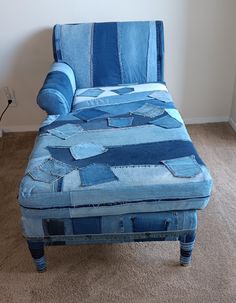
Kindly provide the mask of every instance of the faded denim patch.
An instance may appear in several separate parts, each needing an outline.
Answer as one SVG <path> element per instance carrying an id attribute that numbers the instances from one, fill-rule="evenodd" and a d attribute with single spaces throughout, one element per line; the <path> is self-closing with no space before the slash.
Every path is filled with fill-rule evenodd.
<path id="1" fill-rule="evenodd" d="M 78 97 L 97 97 L 103 93 L 104 91 L 103 89 L 97 88 L 90 88 L 86 90 L 83 93 L 75 95 Z"/>
<path id="2" fill-rule="evenodd" d="M 151 124 L 155 124 L 153 125 L 159 126 L 163 128 L 171 129 L 174 128 L 178 128 L 182 126 L 182 123 L 177 120 L 168 114 L 155 120 L 148 122 Z"/>
<path id="3" fill-rule="evenodd" d="M 84 167 L 79 170 L 80 174 L 81 182 L 81 186 L 90 186 L 105 183 L 114 181 L 118 180 L 118 179 L 108 165 L 98 164 L 92 164 L 85 167 Z"/>
<path id="4" fill-rule="evenodd" d="M 109 126 L 119 128 L 131 126 L 134 118 L 132 117 L 121 117 L 117 118 L 108 118 L 108 124 Z"/>
<path id="5" fill-rule="evenodd" d="M 194 155 L 192 155 L 190 156 L 161 161 L 161 163 L 163 163 L 175 177 L 189 178 L 194 177 L 198 174 L 201 173 L 201 169 L 199 165 L 196 160 Z"/>
<path id="6" fill-rule="evenodd" d="M 81 112 L 74 113 L 72 114 L 76 117 L 80 119 L 88 122 L 89 121 L 100 118 L 104 117 L 108 115 L 108 113 L 94 108 L 90 108 L 92 109 L 86 109 L 79 111 Z"/>
<path id="7" fill-rule="evenodd" d="M 159 116 L 163 114 L 165 110 L 162 108 L 153 104 L 147 103 L 146 103 L 138 109 L 132 112 L 134 113 L 132 114 L 139 115 L 152 118 Z"/>
<path id="8" fill-rule="evenodd" d="M 165 102 L 173 102 L 173 100 L 171 96 L 168 92 L 164 91 L 157 91 L 153 92 L 153 93 L 149 95 L 149 97 L 160 100 L 160 101 Z"/>
<path id="9" fill-rule="evenodd" d="M 79 132 L 83 131 L 83 129 L 80 125 L 70 124 L 66 124 L 62 125 L 52 129 L 48 129 L 50 130 L 46 131 L 53 135 L 57 137 L 62 139 L 66 139 L 78 133 Z"/>
<path id="10" fill-rule="evenodd" d="M 71 172 L 71 171 L 75 169 L 71 166 L 67 164 L 57 160 L 53 159 L 48 159 L 43 162 L 43 163 L 29 171 L 27 174 L 31 176 L 35 181 L 46 182 L 44 183 L 49 183 L 53 182 Z"/>
<path id="11" fill-rule="evenodd" d="M 123 88 L 112 90 L 111 91 L 120 95 L 122 95 L 130 93 L 134 91 L 134 88 L 129 87 L 125 87 Z"/>
<path id="12" fill-rule="evenodd" d="M 103 146 L 104 145 L 89 143 L 85 143 L 83 144 L 78 144 L 70 147 L 70 151 L 72 155 L 75 160 L 79 160 L 95 156 L 106 152 L 108 149 Z"/>

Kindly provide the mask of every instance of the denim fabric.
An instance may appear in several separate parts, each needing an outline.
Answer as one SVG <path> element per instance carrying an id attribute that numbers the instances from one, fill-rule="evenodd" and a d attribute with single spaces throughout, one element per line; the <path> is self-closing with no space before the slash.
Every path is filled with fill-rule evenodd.
<path id="1" fill-rule="evenodd" d="M 89 97 L 97 97 L 103 93 L 104 91 L 103 89 L 97 88 L 91 88 L 84 91 L 84 92 L 76 96 L 78 96 L 78 97 L 82 96 Z"/>
<path id="2" fill-rule="evenodd" d="M 27 173 L 33 178 L 33 179 L 37 181 L 49 183 L 53 182 L 62 177 L 73 170 L 74 168 L 69 165 L 68 165 L 63 162 L 58 161 L 54 159 L 47 159 L 40 165 L 34 168 Z"/>
<path id="3" fill-rule="evenodd" d="M 76 117 L 82 120 L 86 121 L 90 121 L 94 119 L 97 119 L 103 117 L 108 116 L 108 113 L 105 112 L 98 109 L 93 108 L 91 109 L 85 109 L 76 113 L 72 114 Z"/>
<path id="4" fill-rule="evenodd" d="M 103 183 L 115 181 L 118 179 L 112 171 L 109 166 L 102 164 L 91 164 L 87 166 L 80 169 L 81 186 L 90 186 Z"/>
<path id="5" fill-rule="evenodd" d="M 165 102 L 173 102 L 173 100 L 169 93 L 164 91 L 156 91 L 152 93 L 149 96 L 149 97 L 160 100 L 160 101 Z"/>
<path id="6" fill-rule="evenodd" d="M 77 134 L 79 132 L 83 131 L 83 128 L 81 126 L 73 124 L 67 123 L 69 124 L 64 124 L 55 128 L 51 129 L 48 130 L 49 133 L 59 138 L 63 139 L 67 139 L 72 136 Z"/>
<path id="7" fill-rule="evenodd" d="M 120 65 L 119 56 L 119 48 L 117 38 L 117 23 L 111 22 L 108 27 L 108 23 L 94 23 L 93 42 L 93 53 L 92 57 L 93 67 L 93 86 L 116 85 L 122 82 Z"/>
<path id="8" fill-rule="evenodd" d="M 145 21 L 143 22 L 115 22 L 87 24 L 76 24 L 56 25 L 54 28 L 53 38 L 54 44 L 54 57 L 56 62 L 64 62 L 71 66 L 75 73 L 76 79 L 77 87 L 84 88 L 89 87 L 133 83 L 160 82 L 164 82 L 164 42 L 163 38 L 164 32 L 162 21 Z"/>
<path id="9" fill-rule="evenodd" d="M 73 234 L 99 234 L 102 232 L 101 227 L 101 217 L 89 217 L 87 218 L 72 218 Z"/>
<path id="10" fill-rule="evenodd" d="M 143 83 L 147 82 L 147 58 L 149 43 L 149 32 L 150 22 L 120 22 L 117 27 L 118 34 L 119 56 L 121 64 L 122 82 L 119 83 Z M 155 64 L 156 60 L 152 63 Z"/>
<path id="11" fill-rule="evenodd" d="M 76 82 L 76 86 L 79 88 L 93 87 L 92 70 L 92 64 L 91 55 L 92 43 L 93 29 L 94 25 L 90 23 L 82 23 L 84 24 L 71 25 L 73 24 L 57 25 L 54 28 L 54 55 L 55 61 L 62 61 L 68 64 L 73 70 L 75 74 Z"/>
<path id="12" fill-rule="evenodd" d="M 167 115 L 166 115 L 155 120 L 148 122 L 151 124 L 168 129 L 177 128 L 178 128 L 182 126 L 182 123 L 177 120 L 169 115 L 168 113 Z"/>
<path id="13" fill-rule="evenodd" d="M 96 156 L 93 159 L 93 163 L 104 163 L 110 166 L 140 165 L 144 165 L 159 164 L 159 162 L 163 160 L 167 160 L 184 156 L 195 155 L 197 160 L 199 164 L 203 164 L 201 159 L 197 154 L 194 148 L 192 143 L 187 141 L 179 141 L 172 141 L 141 144 L 112 147 L 109 147 L 107 152 Z M 58 160 L 69 164 L 75 167 L 83 167 L 88 165 L 91 163 L 91 159 L 84 159 L 75 161 L 70 152 L 69 148 L 55 147 L 47 147 L 52 157 Z"/>
<path id="14" fill-rule="evenodd" d="M 134 118 L 132 117 L 120 117 L 118 118 L 108 118 L 108 125 L 112 127 L 115 127 L 119 128 L 131 126 Z"/>
<path id="15" fill-rule="evenodd" d="M 139 115 L 147 117 L 154 118 L 154 117 L 162 115 L 164 113 L 164 109 L 152 104 L 146 103 L 145 104 L 133 112 L 133 114 Z"/>
<path id="16" fill-rule="evenodd" d="M 43 85 L 38 95 L 37 100 L 38 105 L 43 109 L 47 111 L 48 114 L 62 114 L 70 112 L 71 110 L 72 103 L 75 90 L 75 85 L 73 77 L 73 73 L 69 66 L 65 64 L 61 63 L 55 63 L 52 67 L 50 72 L 49 72 Z"/>
<path id="17" fill-rule="evenodd" d="M 123 88 L 112 90 L 111 91 L 120 95 L 122 95 L 130 93 L 134 91 L 134 88 L 129 87 L 125 87 Z"/>
<path id="18" fill-rule="evenodd" d="M 78 160 L 87 158 L 95 156 L 106 152 L 108 149 L 103 146 L 98 144 L 89 143 L 85 143 L 83 144 L 78 144 L 71 147 L 70 148 L 71 155 L 72 155 L 75 160 Z"/>
<path id="19" fill-rule="evenodd" d="M 170 171 L 175 177 L 190 178 L 194 177 L 195 176 L 200 173 L 201 173 L 201 169 L 197 161 L 196 160 L 194 155 L 190 155 L 192 156 L 178 158 L 167 160 L 162 162 Z"/>

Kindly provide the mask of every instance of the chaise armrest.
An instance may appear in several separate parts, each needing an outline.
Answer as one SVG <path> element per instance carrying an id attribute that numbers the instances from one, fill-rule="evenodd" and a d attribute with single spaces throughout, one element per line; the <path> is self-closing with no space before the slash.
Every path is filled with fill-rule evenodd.
<path id="1" fill-rule="evenodd" d="M 52 66 L 38 95 L 37 100 L 38 105 L 50 115 L 57 114 L 65 114 L 71 111 L 71 108 L 74 94 L 76 89 L 76 85 L 74 73 L 70 66 L 64 63 L 53 63 Z"/>

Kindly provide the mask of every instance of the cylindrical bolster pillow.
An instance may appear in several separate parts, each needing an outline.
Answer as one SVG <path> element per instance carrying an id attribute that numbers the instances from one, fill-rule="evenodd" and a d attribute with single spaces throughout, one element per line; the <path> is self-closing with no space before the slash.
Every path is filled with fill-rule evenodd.
<path id="1" fill-rule="evenodd" d="M 72 102 L 76 87 L 74 74 L 71 68 L 67 65 L 63 63 L 54 63 L 44 82 L 43 86 L 39 92 L 37 99 L 38 105 L 50 115 L 55 114 L 65 114 L 71 111 Z"/>

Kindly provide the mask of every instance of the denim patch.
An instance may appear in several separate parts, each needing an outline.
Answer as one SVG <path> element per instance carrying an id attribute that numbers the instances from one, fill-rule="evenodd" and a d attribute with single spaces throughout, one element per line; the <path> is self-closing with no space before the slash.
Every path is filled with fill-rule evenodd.
<path id="1" fill-rule="evenodd" d="M 112 90 L 111 91 L 120 95 L 122 95 L 130 93 L 134 91 L 134 88 L 129 87 L 125 87 L 123 88 Z"/>
<path id="2" fill-rule="evenodd" d="M 79 170 L 80 174 L 81 182 L 81 186 L 90 186 L 109 182 L 118 180 L 118 179 L 112 171 L 110 167 L 106 165 L 100 164 L 92 164 L 85 167 L 84 167 Z"/>
<path id="3" fill-rule="evenodd" d="M 83 131 L 83 128 L 81 126 L 73 124 L 67 123 L 69 124 L 65 124 L 52 129 L 48 129 L 50 130 L 46 131 L 57 137 L 63 139 L 67 139 L 72 136 L 78 133 L 79 132 Z"/>
<path id="4" fill-rule="evenodd" d="M 153 104 L 147 103 L 144 104 L 144 105 L 139 108 L 135 111 L 134 110 L 133 114 L 138 115 L 139 115 L 152 118 L 162 115 L 164 113 L 164 109 L 157 106 Z"/>
<path id="5" fill-rule="evenodd" d="M 194 155 L 192 155 L 190 156 L 161 161 L 169 170 L 175 177 L 189 178 L 194 177 L 198 174 L 201 173 L 201 169 L 199 165 L 196 160 Z"/>
<path id="6" fill-rule="evenodd" d="M 104 91 L 103 89 L 97 88 L 90 88 L 86 90 L 82 93 L 75 96 L 79 97 L 97 97 L 103 93 Z"/>
<path id="7" fill-rule="evenodd" d="M 74 159 L 77 160 L 83 159 L 95 156 L 103 153 L 107 151 L 108 149 L 103 146 L 104 145 L 89 143 L 86 143 L 82 144 L 78 144 L 70 147 L 70 151 Z"/>
<path id="8" fill-rule="evenodd" d="M 151 124 L 153 124 L 160 127 L 168 129 L 177 128 L 181 127 L 182 125 L 182 123 L 177 120 L 169 115 L 168 113 L 167 115 L 166 115 L 155 120 L 148 122 Z"/>
<path id="9" fill-rule="evenodd" d="M 77 113 L 73 113 L 74 116 L 82 120 L 86 121 L 90 121 L 96 119 L 101 118 L 108 115 L 108 113 L 94 108 L 90 108 L 92 109 L 85 109 L 78 112 Z"/>
<path id="10" fill-rule="evenodd" d="M 71 166 L 63 162 L 53 159 L 48 159 L 43 162 L 43 163 L 29 171 L 28 173 L 34 180 L 42 182 L 49 183 L 53 182 L 74 170 L 75 169 Z"/>
<path id="11" fill-rule="evenodd" d="M 120 117 L 118 118 L 108 118 L 108 125 L 112 127 L 116 127 L 119 128 L 131 126 L 134 118 L 132 117 Z"/>
<path id="12" fill-rule="evenodd" d="M 160 100 L 160 101 L 165 102 L 173 102 L 173 100 L 171 96 L 168 92 L 164 91 L 157 91 L 153 92 L 153 93 L 149 95 L 149 97 Z"/>

